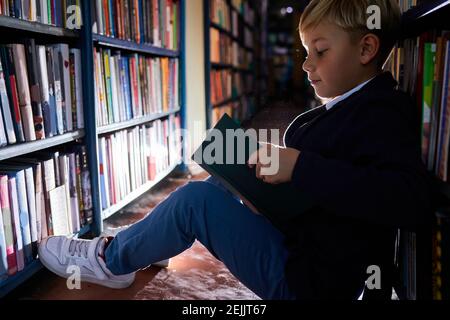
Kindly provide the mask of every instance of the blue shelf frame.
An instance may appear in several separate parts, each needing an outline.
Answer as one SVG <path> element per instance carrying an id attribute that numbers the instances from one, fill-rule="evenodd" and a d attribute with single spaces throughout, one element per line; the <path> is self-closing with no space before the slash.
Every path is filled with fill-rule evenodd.
<path id="1" fill-rule="evenodd" d="M 155 55 L 156 56 L 172 57 L 174 58 L 179 57 L 180 53 L 177 51 L 169 50 L 164 48 L 153 46 L 149 44 L 140 44 L 130 41 L 109 37 L 103 35 L 97 34 L 93 34 L 93 40 L 99 45 L 112 48 L 139 53 Z"/>

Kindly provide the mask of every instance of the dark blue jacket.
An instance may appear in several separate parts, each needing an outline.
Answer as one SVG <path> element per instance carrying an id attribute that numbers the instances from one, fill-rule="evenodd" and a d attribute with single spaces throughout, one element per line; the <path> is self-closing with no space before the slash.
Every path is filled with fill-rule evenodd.
<path id="1" fill-rule="evenodd" d="M 382 278 L 387 265 L 393 258 L 396 231 L 398 227 L 412 229 L 421 224 L 430 212 L 431 180 L 421 160 L 420 141 L 413 104 L 410 97 L 396 89 L 397 84 L 390 73 L 382 73 L 358 91 L 329 110 L 322 112 L 317 108 L 300 115 L 291 123 L 284 136 L 285 145 L 302 151 L 293 170 L 292 183 L 300 191 L 312 197 L 317 205 L 310 211 L 295 218 L 284 230 L 287 237 L 287 245 L 291 253 L 286 270 L 290 285 L 300 298 L 332 298 L 355 299 L 361 291 L 368 276 L 367 267 L 371 265 L 380 265 Z"/>

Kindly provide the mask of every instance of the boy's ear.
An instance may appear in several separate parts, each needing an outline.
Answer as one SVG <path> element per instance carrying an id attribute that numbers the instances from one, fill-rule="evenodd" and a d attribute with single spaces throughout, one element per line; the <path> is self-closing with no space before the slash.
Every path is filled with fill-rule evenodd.
<path id="1" fill-rule="evenodd" d="M 371 33 L 364 35 L 360 42 L 360 62 L 364 65 L 366 65 L 372 62 L 376 57 L 379 52 L 380 48 L 380 42 L 379 37 L 372 33 Z"/>

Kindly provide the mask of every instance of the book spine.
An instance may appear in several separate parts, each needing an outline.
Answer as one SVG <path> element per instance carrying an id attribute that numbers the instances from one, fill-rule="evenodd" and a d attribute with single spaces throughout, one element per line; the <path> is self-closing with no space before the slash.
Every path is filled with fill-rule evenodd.
<path id="1" fill-rule="evenodd" d="M 40 92 L 42 112 L 43 116 L 44 128 L 44 135 L 47 137 L 53 137 L 52 124 L 52 118 L 50 104 L 50 92 L 47 65 L 46 50 L 45 46 L 37 46 L 37 51 L 38 73 L 40 88 Z"/>
<path id="2" fill-rule="evenodd" d="M 7 138 L 9 144 L 13 144 L 16 142 L 16 138 L 14 130 L 14 127 L 11 114 L 9 102 L 7 94 L 7 90 L 3 70 L 2 63 L 0 60 L 0 104 L 5 125 L 5 131 Z"/>
<path id="3" fill-rule="evenodd" d="M 33 122 L 36 139 L 40 140 L 45 138 L 44 122 L 41 102 L 42 100 L 41 95 L 41 91 L 39 81 L 36 45 L 34 39 L 28 39 L 26 44 L 27 56 L 27 63 L 30 86 L 31 102 L 33 117 Z"/>
<path id="4" fill-rule="evenodd" d="M 3 218 L 3 225 L 5 232 L 6 254 L 8 269 L 8 274 L 9 276 L 13 275 L 17 273 L 17 262 L 14 238 L 14 228 L 12 215 L 9 203 L 8 178 L 5 174 L 0 177 L 0 196 L 1 210 Z"/>
<path id="5" fill-rule="evenodd" d="M 61 62 L 60 53 L 58 49 L 54 47 L 49 48 L 52 52 L 53 63 L 52 68 L 54 80 L 54 91 L 56 111 L 57 129 L 58 134 L 64 134 L 64 111 L 62 89 L 62 82 L 60 64 Z"/>
<path id="6" fill-rule="evenodd" d="M 37 251 L 38 238 L 37 225 L 36 200 L 34 176 L 32 167 L 28 167 L 30 168 L 25 169 L 25 178 L 26 194 L 28 209 L 30 225 L 31 244 L 32 254 L 33 259 L 37 257 L 38 254 Z"/>
<path id="7" fill-rule="evenodd" d="M 73 100 L 71 89 L 70 67 L 69 46 L 66 44 L 60 44 L 60 49 L 62 61 L 61 68 L 62 77 L 63 81 L 63 90 L 65 105 L 65 121 L 66 125 L 65 129 L 70 132 L 73 131 L 72 107 L 72 98 Z"/>
<path id="8" fill-rule="evenodd" d="M 19 216 L 22 235 L 25 261 L 25 264 L 29 264 L 33 259 L 31 229 L 30 213 L 29 213 L 27 197 L 25 174 L 23 170 L 17 171 L 16 180 L 17 194 L 18 202 Z"/>
<path id="9" fill-rule="evenodd" d="M 12 49 L 10 46 L 6 48 L 7 52 L 8 78 L 6 83 L 8 91 L 8 95 L 10 99 L 10 105 L 13 106 L 12 110 L 14 115 L 13 120 L 14 118 L 14 124 L 16 132 L 16 137 L 19 142 L 24 142 L 25 138 L 22 123 L 21 112 L 18 95 L 17 88 L 17 78 L 16 78 L 14 62 Z"/>
<path id="10" fill-rule="evenodd" d="M 85 226 L 87 223 L 86 217 L 84 215 L 84 210 L 83 199 L 82 188 L 81 167 L 81 160 L 79 152 L 75 152 L 75 161 L 76 183 L 76 187 L 78 203 L 79 211 L 80 222 L 80 226 Z"/>
<path id="11" fill-rule="evenodd" d="M 48 236 L 52 236 L 54 233 L 53 226 L 53 222 L 50 201 L 50 191 L 56 188 L 55 173 L 55 169 L 53 159 L 49 159 L 42 162 L 43 166 L 44 193 L 45 201 L 46 223 Z"/>
<path id="12" fill-rule="evenodd" d="M 22 236 L 21 226 L 19 212 L 19 208 L 16 182 L 16 178 L 10 177 L 8 180 L 9 200 L 11 208 L 12 216 L 13 220 L 14 232 L 16 242 L 15 243 L 15 247 L 17 266 L 17 271 L 21 271 L 25 268 L 24 248 L 24 244 Z"/>
<path id="13" fill-rule="evenodd" d="M 43 238 L 43 231 L 42 208 L 43 204 L 45 207 L 45 201 L 43 197 L 42 174 L 41 163 L 36 163 L 33 170 L 34 176 L 34 180 L 35 186 L 34 184 L 35 197 L 36 219 L 36 224 L 37 242 L 40 243 Z"/>
<path id="14" fill-rule="evenodd" d="M 49 107 L 48 114 L 44 114 L 44 117 L 48 116 L 50 119 L 50 126 L 51 136 L 58 135 L 58 118 L 57 103 L 55 94 L 56 90 L 55 85 L 55 79 L 53 67 L 53 61 L 55 57 L 53 55 L 53 51 L 51 47 L 46 47 L 46 53 L 47 73 L 49 88 L 48 92 L 49 94 Z"/>
<path id="15" fill-rule="evenodd" d="M 68 156 L 69 160 L 69 186 L 70 204 L 72 216 L 72 224 L 74 233 L 80 231 L 80 213 L 78 201 L 77 186 L 77 177 L 76 168 L 75 153 L 71 152 Z"/>
<path id="16" fill-rule="evenodd" d="M 80 129 L 84 128 L 84 120 L 83 101 L 82 78 L 82 71 L 81 50 L 73 48 L 69 50 L 74 54 L 75 77 L 75 84 L 76 88 L 75 92 L 76 106 L 76 110 L 77 128 Z"/>

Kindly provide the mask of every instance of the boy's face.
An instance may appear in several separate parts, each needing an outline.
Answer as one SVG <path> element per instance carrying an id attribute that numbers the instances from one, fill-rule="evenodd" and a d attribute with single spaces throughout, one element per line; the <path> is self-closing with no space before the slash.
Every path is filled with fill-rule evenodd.
<path id="1" fill-rule="evenodd" d="M 357 42 L 352 42 L 349 33 L 336 25 L 328 22 L 324 22 L 314 28 L 308 29 L 300 33 L 303 45 L 308 53 L 307 58 L 303 65 L 303 69 L 308 73 L 308 77 L 317 95 L 322 98 L 333 98 L 343 94 L 359 84 L 363 76 L 363 66 L 360 62 L 360 55 L 361 49 Z"/>

